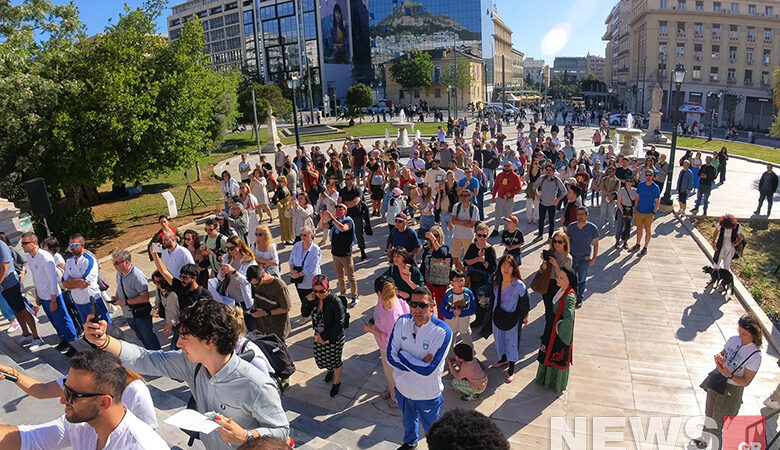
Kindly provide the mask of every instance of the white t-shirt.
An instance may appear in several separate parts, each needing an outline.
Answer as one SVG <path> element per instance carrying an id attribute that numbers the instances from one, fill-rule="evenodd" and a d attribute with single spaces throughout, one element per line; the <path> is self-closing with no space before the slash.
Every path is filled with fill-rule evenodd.
<path id="1" fill-rule="evenodd" d="M 28 253 L 27 260 L 27 265 L 33 277 L 33 280 L 38 297 L 43 300 L 50 300 L 52 295 L 59 295 L 61 291 L 58 284 L 58 277 L 55 259 L 50 253 L 43 249 L 39 249 L 34 257 Z"/>
<path id="2" fill-rule="evenodd" d="M 141 380 L 136 380 L 127 385 L 123 392 L 121 400 L 136 417 L 153 428 L 157 428 L 158 424 L 152 398 L 149 390 L 145 383 Z M 56 381 L 62 389 L 64 377 L 59 377 Z"/>
<path id="3" fill-rule="evenodd" d="M 446 179 L 446 171 L 440 168 L 438 169 L 431 169 L 426 171 L 425 179 L 425 183 L 426 183 L 433 189 L 441 182 Z"/>
<path id="4" fill-rule="evenodd" d="M 756 350 L 761 350 L 753 343 L 743 345 L 740 336 L 734 336 L 728 339 L 724 347 L 725 351 L 725 367 L 737 377 L 743 377 L 746 369 L 757 372 L 761 364 L 762 356 L 760 352 L 753 354 Z M 749 358 L 737 371 L 733 370 L 748 358 Z M 733 380 L 728 380 L 728 384 L 737 385 Z"/>
<path id="5" fill-rule="evenodd" d="M 64 281 L 70 278 L 77 279 L 84 279 L 89 285 L 85 288 L 70 289 L 72 298 L 76 304 L 89 304 L 91 296 L 100 295 L 100 291 L 98 285 L 98 263 L 94 255 L 88 251 L 84 251 L 84 253 L 79 257 L 72 256 L 67 260 L 63 280 Z"/>
<path id="6" fill-rule="evenodd" d="M 191 253 L 184 247 L 180 245 L 176 245 L 172 252 L 166 249 L 163 250 L 161 257 L 163 263 L 174 278 L 179 278 L 181 267 L 186 264 L 194 264 L 194 260 Z"/>
<path id="7" fill-rule="evenodd" d="M 453 206 L 452 214 L 453 214 L 455 220 L 470 221 L 479 221 L 479 212 L 477 207 L 472 204 L 466 206 L 459 203 Z M 475 236 L 474 227 L 470 227 L 461 225 L 454 225 L 453 230 L 453 238 L 460 239 L 473 240 Z"/>
<path id="8" fill-rule="evenodd" d="M 92 450 L 97 448 L 98 436 L 93 427 L 86 423 L 69 423 L 63 414 L 58 419 L 38 425 L 22 425 L 18 427 L 21 437 L 21 450 L 42 450 L 61 449 L 70 447 L 76 450 Z M 150 426 L 139 419 L 128 409 L 122 420 L 109 436 L 103 450 L 149 450 L 170 449 L 167 444 Z"/>

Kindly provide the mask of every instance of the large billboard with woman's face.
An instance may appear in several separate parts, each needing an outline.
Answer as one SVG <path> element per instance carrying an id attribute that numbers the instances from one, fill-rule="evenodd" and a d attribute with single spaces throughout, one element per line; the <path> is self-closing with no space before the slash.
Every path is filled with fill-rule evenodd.
<path id="1" fill-rule="evenodd" d="M 349 0 L 321 0 L 321 25 L 323 40 L 323 55 L 325 64 L 351 64 L 351 52 L 350 17 Z"/>

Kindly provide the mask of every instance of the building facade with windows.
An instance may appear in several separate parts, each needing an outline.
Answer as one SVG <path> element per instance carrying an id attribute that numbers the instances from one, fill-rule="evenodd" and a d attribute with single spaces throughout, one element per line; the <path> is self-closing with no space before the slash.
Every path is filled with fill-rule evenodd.
<path id="1" fill-rule="evenodd" d="M 605 81 L 605 75 L 604 71 L 605 67 L 605 58 L 600 56 L 592 55 L 588 54 L 586 57 L 586 64 L 587 68 L 586 70 L 587 74 L 592 74 L 601 81 Z"/>
<path id="2" fill-rule="evenodd" d="M 609 13 L 605 21 L 606 29 L 602 39 L 607 42 L 605 50 L 604 75 L 604 82 L 613 89 L 613 94 L 620 103 L 624 103 L 630 88 L 628 80 L 632 62 L 629 56 L 631 31 L 628 20 L 633 10 L 632 5 L 633 0 L 619 0 Z"/>
<path id="3" fill-rule="evenodd" d="M 503 85 L 511 86 L 513 78 L 512 73 L 512 64 L 513 58 L 512 49 L 512 31 L 505 23 L 498 14 L 497 8 L 493 7 L 493 22 L 494 28 L 493 32 L 494 42 L 494 64 L 495 84 L 498 88 L 496 90 L 500 91 Z"/>
<path id="4" fill-rule="evenodd" d="M 529 57 L 524 59 L 523 64 L 523 69 L 525 76 L 530 78 L 533 83 L 539 86 L 549 87 L 549 66 L 546 65 L 544 60 L 536 59 Z"/>
<path id="5" fill-rule="evenodd" d="M 584 57 L 556 57 L 554 60 L 554 64 L 552 68 L 552 76 L 568 74 L 569 78 L 579 80 L 583 78 L 588 72 L 587 59 Z"/>
<path id="6" fill-rule="evenodd" d="M 515 87 L 524 88 L 525 84 L 524 79 L 525 74 L 524 71 L 524 53 L 519 50 L 512 48 L 512 77 L 511 84 Z"/>
<path id="7" fill-rule="evenodd" d="M 626 102 L 634 111 L 649 111 L 653 86 L 659 85 L 664 91 L 664 113 L 669 117 L 668 113 L 686 102 L 696 103 L 715 113 L 717 124 L 734 124 L 749 128 L 767 129 L 773 121 L 772 74 L 780 62 L 780 1 L 751 1 L 673 0 L 635 0 L 628 22 L 631 30 L 630 67 L 627 84 L 634 87 L 632 95 L 626 97 Z M 686 68 L 686 78 L 678 98 L 674 93 L 669 97 L 671 72 L 679 62 Z"/>

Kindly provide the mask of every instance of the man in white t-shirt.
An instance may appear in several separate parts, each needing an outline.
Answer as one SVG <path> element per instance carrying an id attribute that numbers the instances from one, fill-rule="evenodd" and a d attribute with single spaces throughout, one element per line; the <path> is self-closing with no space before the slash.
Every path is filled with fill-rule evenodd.
<path id="1" fill-rule="evenodd" d="M 453 235 L 451 253 L 454 259 L 455 264 L 460 270 L 464 270 L 462 263 L 462 257 L 475 237 L 474 227 L 479 220 L 479 213 L 478 209 L 471 201 L 471 191 L 465 189 L 460 192 L 459 196 L 460 202 L 453 206 L 452 213 L 448 227 L 449 230 L 454 230 Z"/>
<path id="2" fill-rule="evenodd" d="M 126 372 L 117 358 L 109 353 L 96 350 L 77 354 L 70 360 L 71 368 L 63 382 L 65 414 L 58 419 L 38 425 L 0 426 L 0 448 L 6 449 L 43 450 L 70 447 L 76 450 L 98 449 L 111 450 L 156 450 L 169 448 L 165 441 L 148 425 L 136 417 L 120 400 L 126 385 Z"/>
<path id="3" fill-rule="evenodd" d="M 175 276 L 180 273 L 182 267 L 186 264 L 194 264 L 194 260 L 191 253 L 188 249 L 177 244 L 176 239 L 170 229 L 163 232 L 161 240 L 162 249 L 161 258 L 164 264 L 168 269 Z"/>
<path id="4" fill-rule="evenodd" d="M 251 163 L 248 162 L 248 155 L 245 153 L 241 153 L 241 161 L 238 165 L 239 172 L 242 183 L 250 183 L 249 176 L 252 169 Z"/>
<path id="5" fill-rule="evenodd" d="M 98 285 L 98 262 L 94 255 L 85 249 L 85 241 L 83 235 L 77 233 L 70 236 L 68 247 L 72 255 L 66 262 L 65 270 L 62 280 L 62 287 L 69 290 L 72 298 L 79 313 L 82 323 L 86 321 L 87 316 L 92 313 L 90 298 L 95 299 L 99 317 L 111 324 L 111 319 L 101 295 Z"/>
<path id="6" fill-rule="evenodd" d="M 419 150 L 413 150 L 412 158 L 408 161 L 407 166 L 411 169 L 414 174 L 415 179 L 415 183 L 418 185 L 422 184 L 423 180 L 422 175 L 425 171 L 425 161 L 420 158 L 420 154 Z"/>
<path id="7" fill-rule="evenodd" d="M 427 170 L 425 176 L 425 183 L 428 184 L 434 191 L 438 184 L 446 179 L 446 171 L 440 168 L 440 162 L 438 159 L 434 159 L 431 163 L 431 169 Z"/>

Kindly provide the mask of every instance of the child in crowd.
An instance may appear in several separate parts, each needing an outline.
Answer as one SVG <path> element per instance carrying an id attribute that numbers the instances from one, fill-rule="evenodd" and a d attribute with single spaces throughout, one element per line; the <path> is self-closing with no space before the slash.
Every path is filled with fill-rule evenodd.
<path id="1" fill-rule="evenodd" d="M 452 336 L 449 357 L 453 352 L 452 347 L 456 340 L 457 334 L 470 348 L 473 344 L 472 341 L 470 323 L 471 317 L 476 313 L 476 298 L 472 291 L 465 287 L 465 276 L 463 272 L 457 269 L 450 271 L 450 285 L 452 286 L 444 295 L 441 314 L 452 331 Z"/>
<path id="2" fill-rule="evenodd" d="M 454 364 L 451 359 L 447 358 L 447 362 L 450 373 L 454 376 L 452 384 L 455 389 L 463 394 L 460 398 L 465 401 L 472 401 L 477 399 L 481 393 L 485 391 L 488 382 L 488 378 L 475 356 L 472 347 L 464 343 L 460 343 L 454 347 L 455 360 Z"/>
<path id="3" fill-rule="evenodd" d="M 505 248 L 505 252 L 513 256 L 518 264 L 521 265 L 521 249 L 524 242 L 524 236 L 521 230 L 518 229 L 519 220 L 517 216 L 511 216 L 502 218 L 506 222 L 506 226 L 501 236 L 501 240 L 502 244 Z"/>

